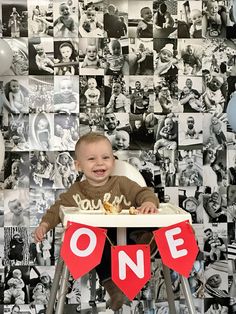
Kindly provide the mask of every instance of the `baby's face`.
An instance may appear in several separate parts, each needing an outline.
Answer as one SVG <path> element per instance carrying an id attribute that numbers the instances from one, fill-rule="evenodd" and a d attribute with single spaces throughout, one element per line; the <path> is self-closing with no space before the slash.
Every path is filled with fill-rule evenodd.
<path id="1" fill-rule="evenodd" d="M 212 117 L 212 121 L 211 119 L 212 123 L 213 124 L 217 124 L 218 120 L 217 117 Z"/>
<path id="2" fill-rule="evenodd" d="M 91 22 L 93 22 L 95 19 L 95 11 L 91 9 L 88 9 L 86 13 L 87 17 L 90 21 Z"/>
<path id="3" fill-rule="evenodd" d="M 71 95 L 72 93 L 72 82 L 68 80 L 62 80 L 60 86 L 60 92 L 64 95 Z"/>
<path id="4" fill-rule="evenodd" d="M 94 61 L 96 59 L 97 55 L 97 48 L 94 46 L 88 46 L 87 51 L 87 56 L 90 61 Z"/>
<path id="5" fill-rule="evenodd" d="M 184 94 L 187 95 L 190 93 L 190 89 L 186 86 L 184 86 L 183 91 Z"/>
<path id="6" fill-rule="evenodd" d="M 117 95 L 121 93 L 121 85 L 119 83 L 115 83 L 113 86 L 113 93 Z"/>
<path id="7" fill-rule="evenodd" d="M 194 164 L 192 159 L 190 158 L 188 159 L 187 160 L 187 166 L 189 169 L 193 168 L 193 164 Z"/>
<path id="8" fill-rule="evenodd" d="M 192 213 L 190 212 L 195 212 L 197 207 L 195 203 L 191 200 L 188 200 L 186 203 L 185 209 L 189 212 Z"/>
<path id="9" fill-rule="evenodd" d="M 165 122 L 165 127 L 166 127 L 168 131 L 172 130 L 173 126 L 173 121 L 170 119 L 166 119 Z"/>
<path id="10" fill-rule="evenodd" d="M 139 120 L 135 120 L 134 123 L 136 129 L 137 129 L 141 128 L 142 124 L 143 123 Z"/>
<path id="11" fill-rule="evenodd" d="M 188 117 L 187 124 L 189 129 L 193 129 L 194 125 L 194 119 L 190 117 L 189 119 Z"/>
<path id="12" fill-rule="evenodd" d="M 43 118 L 39 120 L 38 124 L 38 128 L 39 130 L 43 130 L 47 129 L 48 125 L 48 121 L 45 119 Z"/>
<path id="13" fill-rule="evenodd" d="M 68 59 L 70 58 L 72 54 L 72 50 L 71 47 L 67 46 L 65 46 L 61 48 L 60 51 L 63 59 Z"/>
<path id="14" fill-rule="evenodd" d="M 10 211 L 16 215 L 20 215 L 23 209 L 20 202 L 16 200 L 9 202 L 9 205 Z"/>
<path id="15" fill-rule="evenodd" d="M 21 278 L 21 271 L 16 269 L 16 270 L 13 271 L 13 277 L 16 278 Z"/>
<path id="16" fill-rule="evenodd" d="M 165 49 L 160 52 L 160 57 L 161 61 L 165 63 L 165 62 L 169 62 L 170 61 L 172 57 L 172 53 L 169 51 Z"/>
<path id="17" fill-rule="evenodd" d="M 10 88 L 13 93 L 17 93 L 19 91 L 20 87 L 18 82 L 14 81 L 13 80 L 10 84 Z"/>
<path id="18" fill-rule="evenodd" d="M 70 15 L 69 8 L 66 4 L 64 4 L 60 6 L 60 13 L 61 15 L 66 17 L 66 16 Z"/>
<path id="19" fill-rule="evenodd" d="M 19 162 L 14 162 L 12 165 L 12 169 L 11 167 L 12 173 L 14 175 L 19 175 L 20 173 L 20 166 Z"/>
<path id="20" fill-rule="evenodd" d="M 60 156 L 60 163 L 63 165 L 67 165 L 69 161 L 69 156 L 65 154 L 64 154 Z"/>
<path id="21" fill-rule="evenodd" d="M 128 134 L 122 133 L 120 132 L 119 134 L 118 132 L 115 138 L 116 148 L 121 150 L 123 149 L 127 149 L 129 146 L 129 138 Z"/>
<path id="22" fill-rule="evenodd" d="M 192 21 L 197 24 L 201 24 L 202 18 L 201 12 L 196 12 L 196 13 L 192 15 Z"/>
<path id="23" fill-rule="evenodd" d="M 218 239 L 218 235 L 215 231 L 213 234 L 213 239 L 216 240 Z"/>
<path id="24" fill-rule="evenodd" d="M 121 46 L 119 42 L 116 42 L 112 44 L 112 54 L 118 56 L 121 54 Z"/>
<path id="25" fill-rule="evenodd" d="M 44 48 L 42 47 L 37 47 L 36 50 L 38 55 L 41 56 L 44 54 Z"/>
<path id="26" fill-rule="evenodd" d="M 96 80 L 94 79 L 90 80 L 88 80 L 88 88 L 91 89 L 95 89 L 97 85 Z"/>
<path id="27" fill-rule="evenodd" d="M 142 15 L 141 16 L 145 21 L 150 22 L 152 18 L 152 12 L 150 8 L 146 8 L 148 9 L 144 9 L 142 12 Z"/>
<path id="28" fill-rule="evenodd" d="M 215 2 L 211 2 L 211 3 L 208 7 L 210 14 L 215 15 L 213 14 L 217 14 L 219 9 L 218 4 L 216 1 Z"/>
<path id="29" fill-rule="evenodd" d="M 228 187 L 228 199 L 231 204 L 234 203 L 236 203 L 236 186 L 230 185 Z"/>

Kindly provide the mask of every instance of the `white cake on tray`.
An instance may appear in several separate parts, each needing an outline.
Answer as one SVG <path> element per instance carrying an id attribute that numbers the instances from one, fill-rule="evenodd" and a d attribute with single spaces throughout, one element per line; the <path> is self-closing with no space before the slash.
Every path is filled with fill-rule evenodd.
<path id="1" fill-rule="evenodd" d="M 116 227 L 120 228 L 129 227 L 162 227 L 172 225 L 187 220 L 192 224 L 191 216 L 189 213 L 179 207 L 173 205 L 168 203 L 161 203 L 158 214 L 139 214 L 133 215 L 129 214 L 129 210 L 123 210 L 117 214 L 105 214 L 104 210 L 86 211 L 82 211 L 78 208 L 74 207 L 65 207 L 61 206 L 60 211 L 60 216 L 64 226 L 67 226 L 67 221 L 71 221 L 83 224 L 99 227 Z"/>

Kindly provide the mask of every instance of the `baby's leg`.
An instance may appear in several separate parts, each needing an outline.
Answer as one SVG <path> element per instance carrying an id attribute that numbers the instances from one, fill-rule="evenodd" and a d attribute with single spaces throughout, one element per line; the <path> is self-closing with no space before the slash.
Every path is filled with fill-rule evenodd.
<path id="1" fill-rule="evenodd" d="M 54 67 L 54 64 L 50 58 L 46 58 L 45 61 L 45 65 L 48 64 L 50 66 Z"/>
<path id="2" fill-rule="evenodd" d="M 220 260 L 220 256 L 221 252 L 220 249 L 217 249 L 216 252 L 216 260 L 219 261 Z"/>
<path id="3" fill-rule="evenodd" d="M 166 140 L 164 139 L 159 139 L 154 145 L 154 154 L 158 152 L 158 149 L 164 146 L 166 146 Z"/>
<path id="4" fill-rule="evenodd" d="M 19 289 L 17 289 L 17 290 L 14 294 L 15 300 L 15 304 L 25 304 L 25 300 L 23 299 L 25 299 L 25 295 L 24 291 L 23 291 Z"/>
<path id="5" fill-rule="evenodd" d="M 11 289 L 7 289 L 9 290 L 5 290 L 4 293 L 4 302 L 3 300 L 4 304 L 8 304 L 11 303 L 12 292 Z"/>

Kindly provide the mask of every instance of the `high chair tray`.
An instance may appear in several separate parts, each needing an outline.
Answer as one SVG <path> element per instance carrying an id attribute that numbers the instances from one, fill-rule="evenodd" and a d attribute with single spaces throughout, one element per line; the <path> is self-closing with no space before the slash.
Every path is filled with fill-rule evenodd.
<path id="1" fill-rule="evenodd" d="M 171 225 L 180 222 L 188 220 L 190 223 L 192 222 L 190 214 L 181 208 L 168 203 L 161 203 L 158 214 L 141 214 L 133 215 L 129 214 L 128 210 L 122 210 L 122 212 L 118 214 L 105 214 L 103 210 L 89 211 L 82 211 L 75 207 L 65 207 L 61 206 L 60 211 L 60 216 L 64 226 L 67 226 L 67 221 L 71 221 L 83 224 L 100 227 L 162 227 Z"/>

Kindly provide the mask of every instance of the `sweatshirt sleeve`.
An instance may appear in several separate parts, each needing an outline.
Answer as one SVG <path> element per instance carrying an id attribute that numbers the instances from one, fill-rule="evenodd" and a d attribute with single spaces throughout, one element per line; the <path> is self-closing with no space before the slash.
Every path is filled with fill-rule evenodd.
<path id="1" fill-rule="evenodd" d="M 156 205 L 157 209 L 159 206 L 159 200 L 151 188 L 147 187 L 142 187 L 134 181 L 133 181 L 126 177 L 122 177 L 121 184 L 121 188 L 125 191 L 123 191 L 126 196 L 127 194 L 127 198 L 130 199 L 132 203 L 136 206 L 140 206 L 144 202 L 151 202 Z"/>
<path id="2" fill-rule="evenodd" d="M 77 205 L 73 198 L 74 194 L 78 193 L 78 186 L 76 189 L 76 187 L 78 183 L 74 183 L 67 192 L 61 194 L 59 198 L 46 212 L 43 216 L 41 220 L 41 222 L 46 222 L 49 226 L 49 230 L 55 228 L 61 221 L 59 214 L 59 210 L 61 205 L 67 207 L 77 207 Z"/>

